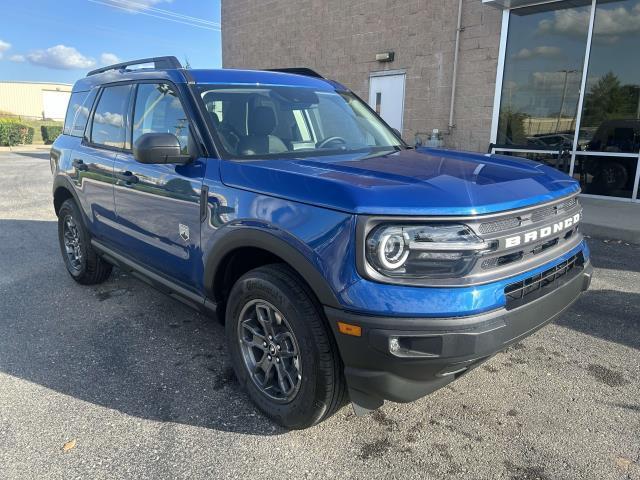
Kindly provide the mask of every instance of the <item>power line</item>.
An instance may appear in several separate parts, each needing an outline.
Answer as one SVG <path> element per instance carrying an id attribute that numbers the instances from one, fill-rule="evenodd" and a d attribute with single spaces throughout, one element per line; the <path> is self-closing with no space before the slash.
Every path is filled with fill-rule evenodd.
<path id="1" fill-rule="evenodd" d="M 198 23 L 200 23 L 215 27 L 221 27 L 220 23 L 202 19 L 197 17 L 190 16 L 175 12 L 166 9 L 162 9 L 132 0 L 102 0 L 108 3 L 120 4 L 125 7 L 129 7 L 128 9 L 136 12 L 145 11 L 152 11 L 156 13 Z"/>
<path id="2" fill-rule="evenodd" d="M 177 18 L 174 18 L 170 15 L 156 15 L 145 10 L 137 10 L 113 3 L 114 0 L 107 1 L 99 0 L 88 0 L 89 2 L 106 6 L 126 11 L 144 15 L 154 18 L 170 21 L 181 24 L 197 28 L 213 31 L 220 31 L 221 27 L 214 22 L 209 22 L 212 24 L 207 24 L 205 20 L 197 19 L 194 17 L 190 17 L 196 20 L 189 20 Z M 161 8 L 157 10 L 163 11 Z M 172 11 L 167 13 L 173 13 Z"/>

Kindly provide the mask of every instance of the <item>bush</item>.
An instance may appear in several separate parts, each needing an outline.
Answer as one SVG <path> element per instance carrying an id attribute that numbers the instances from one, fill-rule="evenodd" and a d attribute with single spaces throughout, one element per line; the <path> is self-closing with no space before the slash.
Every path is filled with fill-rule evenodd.
<path id="1" fill-rule="evenodd" d="M 22 144 L 33 143 L 34 129 L 21 123 L 17 120 L 12 118 L 0 118 L 0 146 L 12 146 Z"/>
<path id="2" fill-rule="evenodd" d="M 45 144 L 52 144 L 55 140 L 62 132 L 63 126 L 61 125 L 42 125 L 41 128 L 42 138 Z"/>
<path id="3" fill-rule="evenodd" d="M 26 134 L 24 143 L 29 145 L 33 144 L 35 130 L 33 127 L 27 126 L 27 132 Z"/>

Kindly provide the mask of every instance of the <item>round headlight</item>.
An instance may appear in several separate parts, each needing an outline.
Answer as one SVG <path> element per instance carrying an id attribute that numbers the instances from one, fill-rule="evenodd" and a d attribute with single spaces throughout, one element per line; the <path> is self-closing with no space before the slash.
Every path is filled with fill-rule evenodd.
<path id="1" fill-rule="evenodd" d="M 407 248 L 408 236 L 401 232 L 395 232 L 393 233 L 388 233 L 383 235 L 378 244 L 378 259 L 380 263 L 385 269 L 394 270 L 401 267 L 405 262 L 409 254 L 409 249 Z"/>

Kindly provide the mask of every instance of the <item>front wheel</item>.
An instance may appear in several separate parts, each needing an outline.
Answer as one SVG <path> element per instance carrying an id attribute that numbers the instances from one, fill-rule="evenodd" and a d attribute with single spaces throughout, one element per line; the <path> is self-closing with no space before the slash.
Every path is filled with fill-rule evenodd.
<path id="1" fill-rule="evenodd" d="M 69 199 L 62 204 L 58 213 L 58 232 L 60 248 L 66 268 L 74 280 L 81 284 L 88 285 L 102 283 L 108 278 L 112 270 L 112 266 L 100 257 L 90 244 L 90 236 L 85 226 L 79 209 L 73 200 Z"/>
<path id="2" fill-rule="evenodd" d="M 319 306 L 301 280 L 292 270 L 283 265 L 269 265 L 250 271 L 239 279 L 233 287 L 227 304 L 226 325 L 227 342 L 234 370 L 240 382 L 256 405 L 267 415 L 280 424 L 288 428 L 299 429 L 309 427 L 327 418 L 343 405 L 346 397 L 346 389 L 341 362 L 334 339 L 323 317 Z"/>

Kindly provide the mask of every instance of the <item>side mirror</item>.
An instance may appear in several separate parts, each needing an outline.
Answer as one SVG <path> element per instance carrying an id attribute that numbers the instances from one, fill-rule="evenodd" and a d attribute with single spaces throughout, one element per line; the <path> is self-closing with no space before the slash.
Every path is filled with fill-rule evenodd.
<path id="1" fill-rule="evenodd" d="M 183 154 L 178 138 L 174 134 L 168 133 L 147 133 L 138 138 L 133 147 L 133 152 L 135 160 L 144 164 L 185 164 L 191 161 L 191 156 Z"/>
<path id="2" fill-rule="evenodd" d="M 398 129 L 394 128 L 392 128 L 393 132 L 401 139 L 402 139 L 402 134 Z"/>

